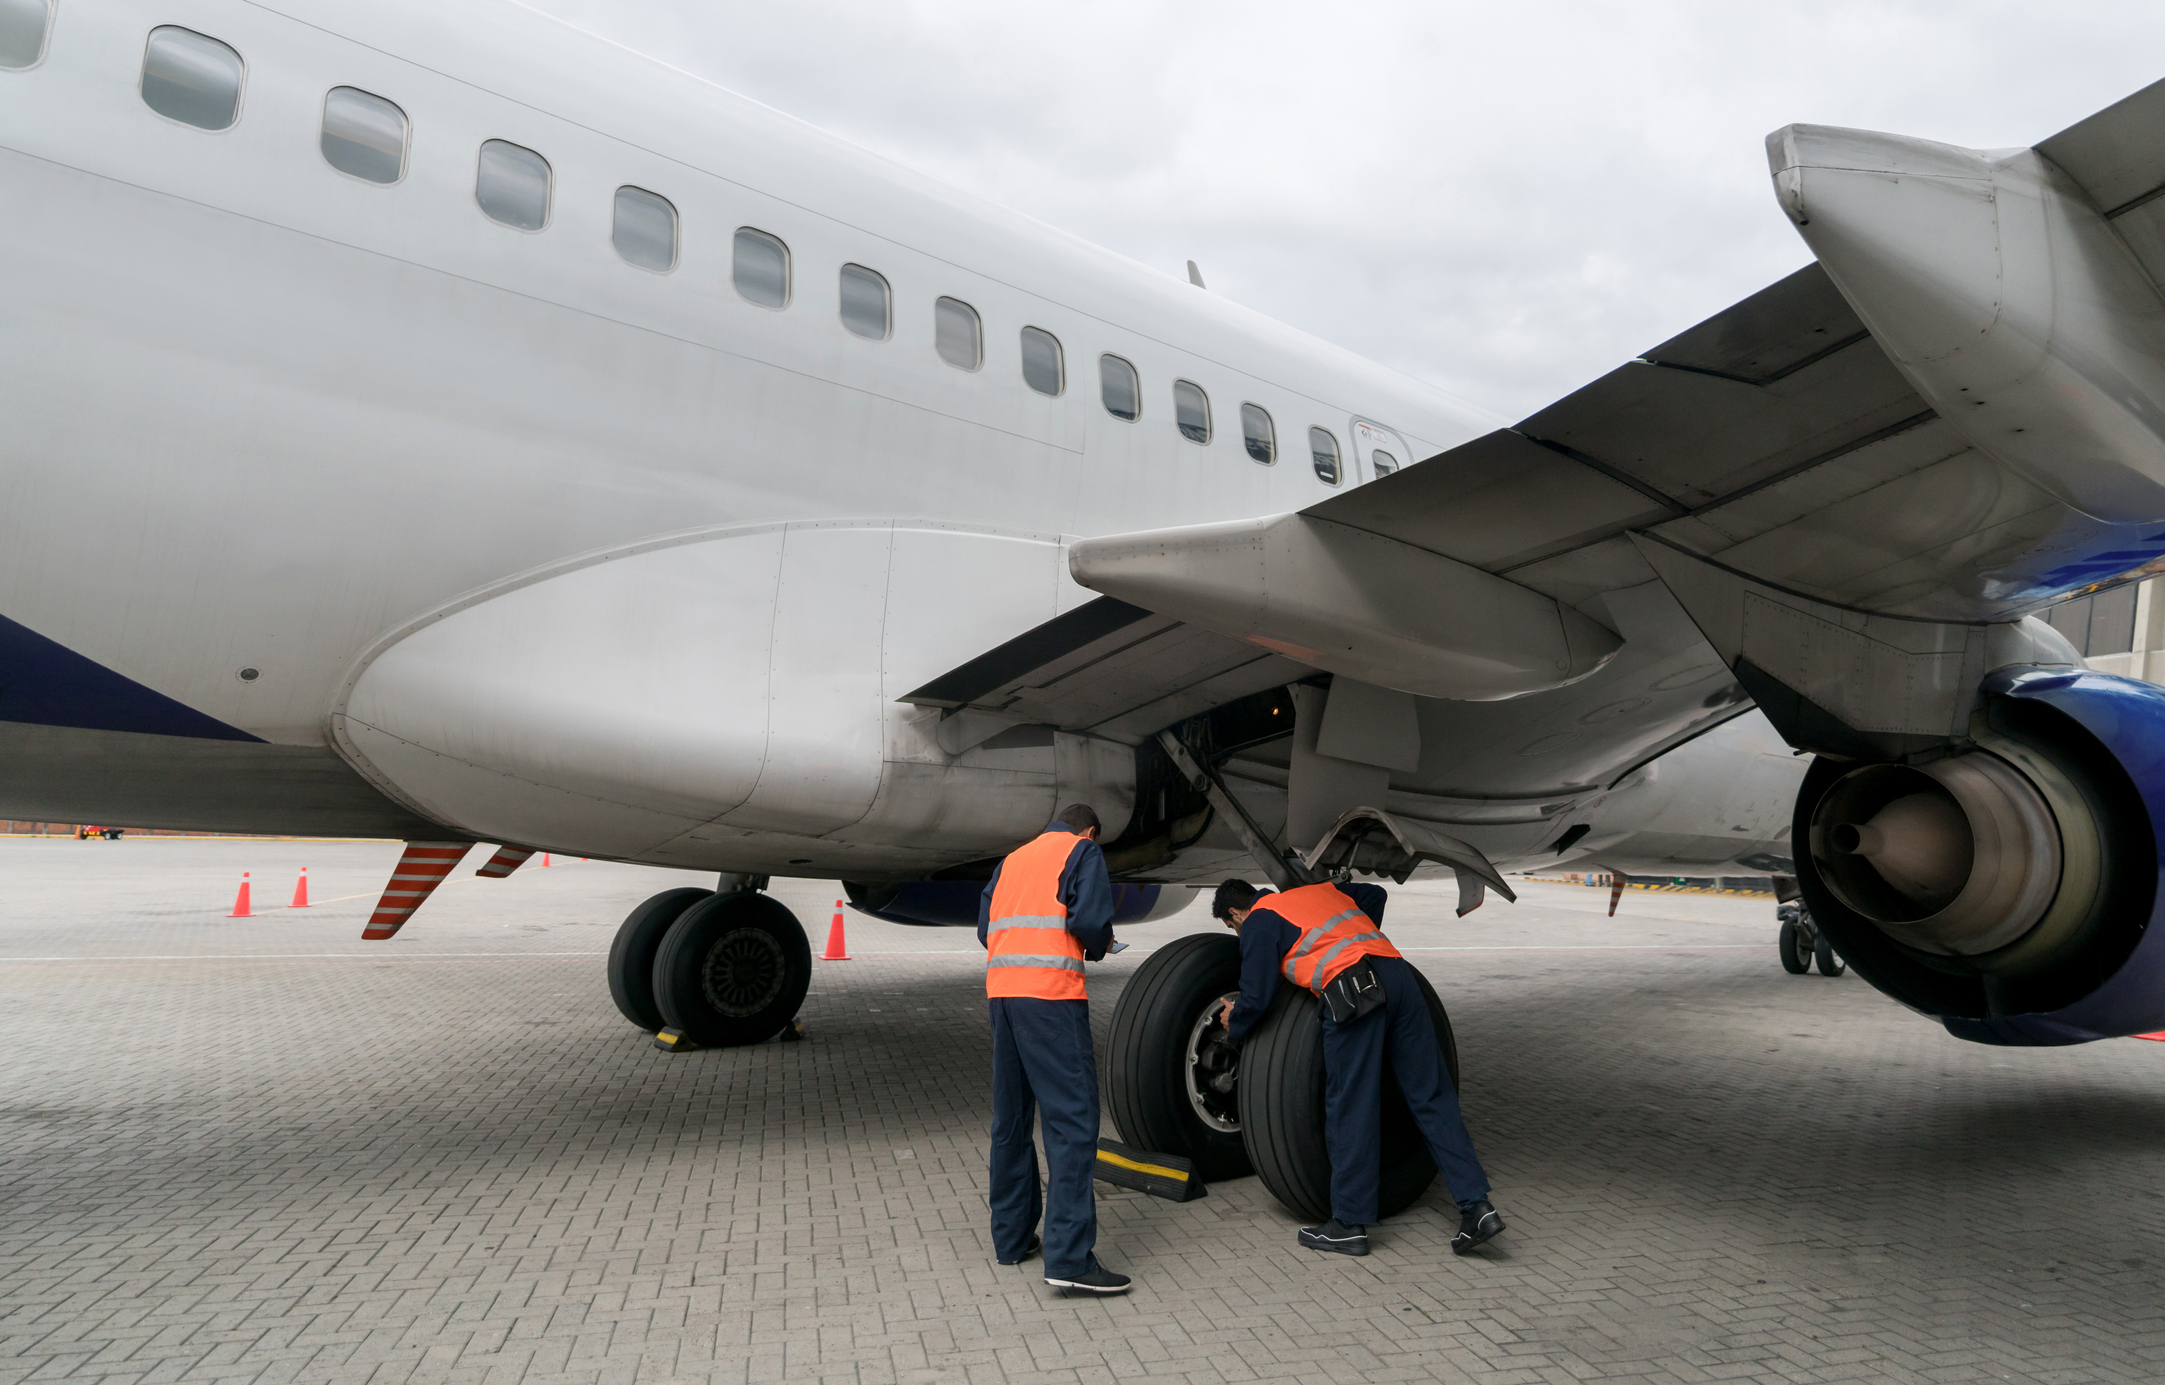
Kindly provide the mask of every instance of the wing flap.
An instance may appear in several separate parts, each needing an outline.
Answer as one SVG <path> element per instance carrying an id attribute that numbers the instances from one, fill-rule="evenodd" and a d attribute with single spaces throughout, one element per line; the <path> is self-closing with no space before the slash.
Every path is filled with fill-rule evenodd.
<path id="1" fill-rule="evenodd" d="M 1163 727 L 1244 696 L 1309 676 L 1315 670 L 1265 650 L 1102 596 L 1018 636 L 904 696 L 900 702 L 952 711 L 966 709 L 1136 743 Z"/>

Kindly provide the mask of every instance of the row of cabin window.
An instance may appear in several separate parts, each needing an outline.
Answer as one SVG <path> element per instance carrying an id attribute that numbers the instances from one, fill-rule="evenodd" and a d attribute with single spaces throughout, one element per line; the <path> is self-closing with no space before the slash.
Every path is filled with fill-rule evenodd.
<path id="1" fill-rule="evenodd" d="M 177 26 L 160 26 L 148 36 L 140 86 L 143 101 L 161 116 L 215 132 L 237 123 L 246 70 L 238 51 L 217 39 Z M 403 180 L 410 141 L 410 120 L 396 103 L 356 88 L 339 85 L 326 94 L 319 147 L 328 164 L 343 173 L 382 186 Z M 524 231 L 543 230 L 550 216 L 554 172 L 542 154 L 493 138 L 479 147 L 475 196 L 480 209 L 494 221 Z M 627 263 L 660 273 L 674 269 L 678 255 L 678 216 L 674 205 L 656 193 L 628 185 L 616 190 L 611 241 Z M 734 233 L 731 282 L 747 301 L 776 311 L 787 307 L 791 296 L 791 258 L 786 244 L 767 232 L 743 226 Z M 883 276 L 862 265 L 846 264 L 840 270 L 839 312 L 845 329 L 866 339 L 886 340 L 892 332 L 891 289 Z M 0 0 L 0 67 L 27 68 L 43 56 L 53 0 Z M 957 368 L 974 371 L 983 365 L 982 323 L 973 307 L 944 295 L 934 303 L 936 353 Z M 1041 328 L 1024 327 L 1019 342 L 1025 384 L 1042 395 L 1057 396 L 1065 391 L 1064 352 L 1057 338 Z M 1139 377 L 1131 363 L 1109 352 L 1099 358 L 1100 400 L 1110 415 L 1133 423 L 1143 414 Z M 1181 436 L 1201 446 L 1211 443 L 1214 427 L 1207 393 L 1192 381 L 1173 382 L 1174 421 Z M 1245 450 L 1258 464 L 1275 464 L 1277 447 L 1273 420 L 1263 407 L 1244 402 L 1240 411 Z M 1317 477 L 1337 486 L 1343 474 L 1338 442 L 1325 428 L 1309 429 L 1310 454 Z M 1391 470 L 1396 460 L 1378 453 L 1378 472 Z"/>

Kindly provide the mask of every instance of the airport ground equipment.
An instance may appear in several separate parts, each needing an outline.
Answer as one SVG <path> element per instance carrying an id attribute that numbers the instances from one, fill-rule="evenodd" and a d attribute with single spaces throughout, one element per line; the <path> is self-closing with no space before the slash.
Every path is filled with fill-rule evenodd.
<path id="1" fill-rule="evenodd" d="M 1325 1135 L 1321 1012 L 1313 996 L 1300 987 L 1284 986 L 1272 1010 L 1239 1050 L 1224 1041 L 1218 1003 L 1238 994 L 1240 962 L 1237 937 L 1227 932 L 1191 934 L 1157 949 L 1129 981 L 1114 1012 L 1105 1058 L 1107 1111 L 1125 1140 L 1192 1159 L 1198 1174 L 1214 1182 L 1255 1172 L 1278 1201 L 1306 1217 L 1327 1217 L 1330 1164 Z M 1391 1216 L 1419 1197 L 1435 1176 L 1434 1164 L 1394 1084 L 1386 1084 L 1379 1208 Z M 1427 979 L 1416 970 L 1453 1083 L 1459 1083 L 1459 1060 L 1447 1012 Z"/>
<path id="2" fill-rule="evenodd" d="M 1779 955 L 1784 969 L 1794 975 L 1808 974 L 1816 962 L 1822 975 L 1830 977 L 1840 976 L 1847 967 L 1834 949 L 1831 940 L 1818 930 L 1808 909 L 1798 900 L 1777 905 Z"/>
<path id="3" fill-rule="evenodd" d="M 1094 1178 L 1175 1202 L 1194 1201 L 1207 1195 L 1207 1185 L 1197 1173 L 1191 1160 L 1180 1156 L 1139 1149 L 1102 1137 L 1098 1140 Z"/>

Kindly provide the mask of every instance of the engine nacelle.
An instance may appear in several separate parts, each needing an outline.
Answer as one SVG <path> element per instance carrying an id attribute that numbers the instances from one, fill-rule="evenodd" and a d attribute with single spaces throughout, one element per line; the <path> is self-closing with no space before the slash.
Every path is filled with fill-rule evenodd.
<path id="1" fill-rule="evenodd" d="M 1939 1018 L 1958 1038 L 2012 1045 L 2067 1044 L 2165 1029 L 2165 931 L 2152 926 L 2161 905 L 2159 824 L 2165 821 L 2165 687 L 2086 671 L 2010 670 L 1989 677 L 1967 751 L 1913 764 L 1815 761 L 1800 792 L 1794 826 L 1799 884 L 1817 922 L 1860 975 L 1896 1000 Z"/>

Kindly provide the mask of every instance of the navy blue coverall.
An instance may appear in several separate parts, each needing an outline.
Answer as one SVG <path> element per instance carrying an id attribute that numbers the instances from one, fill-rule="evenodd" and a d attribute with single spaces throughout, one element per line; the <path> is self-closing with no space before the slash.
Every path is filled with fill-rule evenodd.
<path id="1" fill-rule="evenodd" d="M 1344 1026 L 1322 1019 L 1326 1076 L 1326 1137 L 1332 1165 L 1331 1214 L 1344 1225 L 1365 1226 L 1377 1221 L 1381 1149 L 1381 1097 L 1386 1055 L 1399 1088 L 1455 1201 L 1462 1209 L 1488 1196 L 1490 1187 L 1473 1147 L 1425 1000 L 1410 964 L 1401 958 L 1369 958 L 1386 994 L 1386 1006 Z M 1239 928 L 1242 965 L 1239 998 L 1228 1023 L 1228 1038 L 1241 1045 L 1275 1001 L 1286 953 L 1299 941 L 1299 930 L 1264 903 L 1250 913 Z M 1387 892 L 1374 884 L 1350 883 L 1338 886 L 1381 929 Z"/>
<path id="2" fill-rule="evenodd" d="M 1093 1181 L 1100 1118 L 1093 1044 L 1086 1001 L 998 997 L 988 999 L 994 1054 L 994 1104 L 989 1196 L 996 1258 L 1019 1261 L 1041 1214 L 1038 1166 L 1031 1134 L 1033 1112 L 1038 1112 L 1050 1170 L 1043 1213 L 1044 1265 L 1048 1278 L 1072 1278 L 1093 1269 L 1096 1228 Z M 1114 897 L 1103 853 L 1095 842 L 1085 841 L 1071 855 L 1059 882 L 1058 897 L 1067 911 L 1067 929 L 1082 946 L 1086 960 L 1100 961 L 1113 938 Z M 986 943 L 990 908 L 999 877 L 997 868 L 982 896 L 977 936 Z M 1070 832 L 1065 823 L 1054 822 L 1045 830 Z"/>

